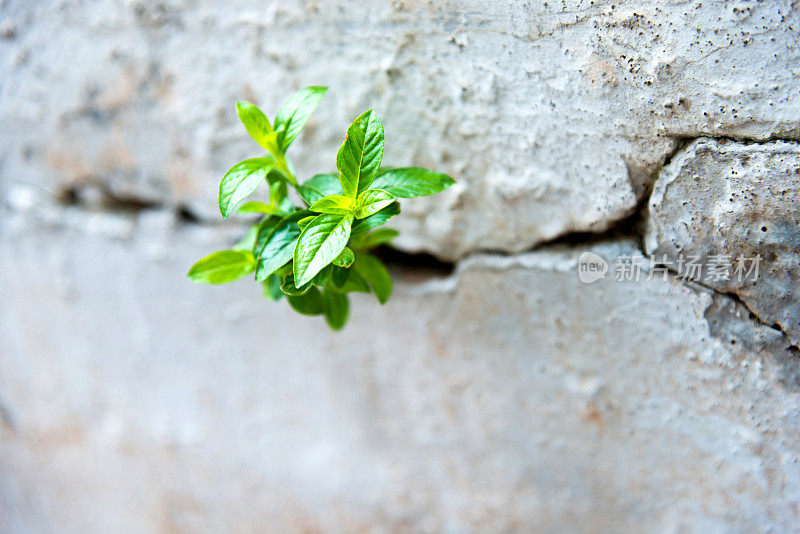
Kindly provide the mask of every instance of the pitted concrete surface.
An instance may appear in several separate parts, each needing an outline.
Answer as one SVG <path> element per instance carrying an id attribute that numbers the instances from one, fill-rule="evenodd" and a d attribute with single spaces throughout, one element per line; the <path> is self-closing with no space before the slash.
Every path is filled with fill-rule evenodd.
<path id="1" fill-rule="evenodd" d="M 260 154 L 236 120 L 234 101 L 253 99 L 271 115 L 294 88 L 315 83 L 332 87 L 292 155 L 302 178 L 333 169 L 336 151 L 352 118 L 372 107 L 383 117 L 387 134 L 386 164 L 427 166 L 446 171 L 462 183 L 442 196 L 411 202 L 399 224 L 404 233 L 398 244 L 408 250 L 425 250 L 453 260 L 475 250 L 522 251 L 542 241 L 575 231 L 599 231 L 633 212 L 652 175 L 675 148 L 675 139 L 703 135 L 758 139 L 800 136 L 798 11 L 785 2 L 576 2 L 533 4 L 484 1 L 456 2 L 281 2 L 259 7 L 245 1 L 5 1 L 0 52 L 2 161 L 7 175 L 52 191 L 83 184 L 105 187 L 119 195 L 186 205 L 206 218 L 218 217 L 214 196 L 220 175 L 236 161 Z"/>
<path id="2" fill-rule="evenodd" d="M 260 6 L 245 1 L 0 0 L 0 432 L 0 532 L 33 532 L 794 532 L 800 524 L 800 366 L 797 354 L 797 144 L 800 137 L 799 12 L 791 2 L 444 2 L 281 2 Z M 226 168 L 260 152 L 235 119 L 236 99 L 255 101 L 271 115 L 294 89 L 313 83 L 332 88 L 290 153 L 302 178 L 331 168 L 348 123 L 360 112 L 375 107 L 387 128 L 386 165 L 421 165 L 450 173 L 460 182 L 442 195 L 409 201 L 392 224 L 403 231 L 396 244 L 402 252 L 426 251 L 455 265 L 451 276 L 395 264 L 395 295 L 385 307 L 365 295 L 354 299 L 350 324 L 340 335 L 261 297 L 257 286 L 243 281 L 223 288 L 192 285 L 183 276 L 195 259 L 240 239 L 245 219 L 220 225 L 214 192 Z M 656 271 L 652 260 L 681 254 L 756 253 L 766 258 L 757 286 L 682 279 L 680 269 Z M 589 251 L 609 264 L 605 277 L 587 284 L 577 277 L 581 254 Z M 644 266 L 638 279 L 616 279 L 624 257 Z"/>

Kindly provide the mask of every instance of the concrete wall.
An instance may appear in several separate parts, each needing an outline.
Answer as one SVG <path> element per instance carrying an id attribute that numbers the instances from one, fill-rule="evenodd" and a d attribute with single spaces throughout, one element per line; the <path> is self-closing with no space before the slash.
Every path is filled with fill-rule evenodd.
<path id="1" fill-rule="evenodd" d="M 0 457 L 0 532 L 396 532 L 787 532 L 800 530 L 800 305 L 799 301 L 800 187 L 800 8 L 789 2 L 369 2 L 284 2 L 0 0 Z M 235 119 L 233 101 L 245 98 L 272 112 L 292 90 L 313 83 L 332 87 L 291 153 L 301 176 L 330 170 L 348 122 L 372 106 L 383 118 L 387 136 L 386 165 L 423 165 L 450 173 L 460 182 L 442 195 L 408 202 L 394 226 L 404 232 L 396 244 L 405 253 L 426 252 L 454 265 L 452 274 L 410 261 L 392 264 L 396 294 L 383 308 L 370 296 L 355 298 L 350 325 L 341 333 L 317 332 L 319 319 L 296 317 L 285 303 L 270 304 L 249 281 L 218 288 L 192 285 L 182 277 L 195 259 L 238 240 L 245 221 L 219 222 L 214 198 L 218 180 L 231 163 L 260 153 Z M 686 256 L 761 257 L 758 280 L 740 281 L 688 274 L 679 261 Z M 577 274 L 587 251 L 608 262 L 606 277 L 587 284 Z M 623 276 L 630 263 L 643 266 L 639 280 Z"/>

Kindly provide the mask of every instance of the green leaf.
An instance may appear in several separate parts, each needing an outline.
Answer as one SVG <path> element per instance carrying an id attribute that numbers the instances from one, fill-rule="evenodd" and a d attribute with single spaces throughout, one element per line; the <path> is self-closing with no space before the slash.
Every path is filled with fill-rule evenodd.
<path id="1" fill-rule="evenodd" d="M 370 189 L 359 194 L 356 204 L 357 208 L 355 212 L 355 218 L 362 219 L 371 216 L 395 201 L 395 197 L 385 191 L 378 189 Z"/>
<path id="2" fill-rule="evenodd" d="M 269 172 L 267 176 L 267 180 L 271 188 L 274 183 L 283 181 L 286 182 L 288 181 L 286 175 L 282 171 L 278 169 L 273 167 Z"/>
<path id="3" fill-rule="evenodd" d="M 327 87 L 315 86 L 310 86 L 299 90 L 295 93 L 281 106 L 276 115 L 273 129 L 277 130 L 282 127 L 283 131 L 279 136 L 279 147 L 285 152 L 303 128 L 313 112 L 316 108 L 327 90 Z"/>
<path id="4" fill-rule="evenodd" d="M 377 247 L 390 241 L 400 234 L 397 230 L 389 228 L 381 228 L 372 232 L 359 234 L 359 235 L 352 236 L 348 245 L 354 249 L 361 250 Z"/>
<path id="5" fill-rule="evenodd" d="M 422 168 L 408 167 L 405 168 L 382 169 L 373 182 L 371 187 L 384 190 L 399 198 L 411 198 L 435 194 L 443 191 L 456 182 L 446 174 Z"/>
<path id="6" fill-rule="evenodd" d="M 293 186 L 297 184 L 297 181 L 294 174 L 294 167 L 286 154 L 280 151 L 276 157 L 276 161 L 274 165 L 275 175 L 279 180 L 287 182 Z M 276 136 L 281 130 L 276 132 Z"/>
<path id="7" fill-rule="evenodd" d="M 349 268 L 352 264 L 355 258 L 353 251 L 349 248 L 345 247 L 339 255 L 333 260 L 333 264 L 339 267 Z"/>
<path id="8" fill-rule="evenodd" d="M 257 253 L 256 280 L 260 281 L 292 259 L 296 242 L 301 232 L 296 222 L 309 215 L 308 211 L 299 211 L 279 220 L 271 230 L 267 227 L 263 230 L 268 234 L 262 239 L 259 234 L 257 246 L 261 243 Z"/>
<path id="9" fill-rule="evenodd" d="M 222 284 L 234 281 L 252 272 L 255 264 L 255 259 L 251 251 L 231 250 L 223 250 L 208 255 L 193 265 L 187 274 L 188 278 L 194 282 L 210 284 Z"/>
<path id="10" fill-rule="evenodd" d="M 285 277 L 281 286 L 281 290 L 284 294 L 292 296 L 300 296 L 306 294 L 313 286 L 312 282 L 309 282 L 299 287 L 296 286 L 294 277 L 290 274 Z"/>
<path id="11" fill-rule="evenodd" d="M 346 245 L 349 238 L 353 216 L 349 215 L 322 214 L 310 222 L 300 234 L 294 254 L 294 276 L 300 284 L 304 284 L 310 280 L 320 271 L 335 259 Z"/>
<path id="12" fill-rule="evenodd" d="M 340 267 L 334 264 L 331 273 L 331 280 L 334 287 L 341 288 L 344 286 L 347 281 L 349 273 L 352 272 L 348 268 Z"/>
<path id="13" fill-rule="evenodd" d="M 280 156 L 273 165 L 274 165 L 273 169 L 267 174 L 267 179 L 271 186 L 276 182 L 282 181 L 294 186 L 296 185 L 296 179 L 292 170 L 290 170 L 291 166 L 289 159 L 286 155 L 280 155 Z"/>
<path id="14" fill-rule="evenodd" d="M 275 132 L 265 114 L 257 107 L 253 104 L 245 101 L 238 101 L 236 104 L 237 114 L 248 133 L 259 145 L 276 157 L 281 153 L 278 143 L 279 132 Z"/>
<path id="15" fill-rule="evenodd" d="M 335 266 L 333 266 L 331 273 L 332 287 L 338 291 L 346 293 L 349 292 L 356 292 L 369 293 L 370 289 L 367 283 L 352 269 Z"/>
<path id="16" fill-rule="evenodd" d="M 281 277 L 275 274 L 271 274 L 262 282 L 263 286 L 263 293 L 265 297 L 271 300 L 276 301 L 280 300 L 283 296 L 281 289 L 282 281 Z"/>
<path id="17" fill-rule="evenodd" d="M 323 295 L 323 310 L 326 320 L 331 328 L 335 330 L 339 330 L 345 326 L 349 313 L 349 300 L 345 294 L 325 288 Z"/>
<path id="18" fill-rule="evenodd" d="M 271 183 L 270 190 L 270 203 L 277 208 L 277 211 L 288 215 L 295 209 L 294 205 L 288 197 L 288 189 L 287 182 L 282 180 Z"/>
<path id="19" fill-rule="evenodd" d="M 311 283 L 316 286 L 323 286 L 327 284 L 330 279 L 331 271 L 334 266 L 331 263 L 324 268 L 320 271 L 312 278 Z"/>
<path id="20" fill-rule="evenodd" d="M 309 216 L 302 219 L 297 223 L 299 228 L 302 230 L 314 219 L 318 216 L 315 214 L 310 216 Z"/>
<path id="21" fill-rule="evenodd" d="M 284 197 L 279 206 L 279 208 L 282 213 L 287 215 L 293 213 L 297 209 L 294 204 L 288 196 Z"/>
<path id="22" fill-rule="evenodd" d="M 282 278 L 292 274 L 292 262 L 288 262 L 276 270 L 272 273 Z"/>
<path id="23" fill-rule="evenodd" d="M 371 254 L 358 253 L 351 268 L 368 283 L 377 297 L 380 303 L 383 304 L 388 301 L 392 288 L 392 281 L 387 269 L 379 259 Z"/>
<path id="24" fill-rule="evenodd" d="M 270 187 L 270 203 L 274 206 L 279 206 L 283 200 L 287 197 L 288 193 L 288 188 L 286 182 L 282 181 L 277 181 L 272 183 Z"/>
<path id="25" fill-rule="evenodd" d="M 326 196 L 338 194 L 342 194 L 341 185 L 337 174 L 317 174 L 305 182 L 301 185 L 296 185 L 295 189 L 301 197 L 309 206 Z"/>
<path id="26" fill-rule="evenodd" d="M 369 110 L 358 117 L 348 128 L 346 137 L 337 154 L 337 168 L 340 174 L 339 178 L 345 195 L 354 198 L 359 194 L 369 188 L 380 167 L 384 145 L 384 133 L 382 124 L 378 116 L 373 110 Z"/>
<path id="27" fill-rule="evenodd" d="M 376 227 L 383 225 L 392 217 L 400 213 L 400 206 L 398 202 L 394 202 L 379 212 L 369 217 L 355 221 L 352 228 L 352 236 L 356 236 L 364 233 Z"/>
<path id="28" fill-rule="evenodd" d="M 267 240 L 270 236 L 272 231 L 281 219 L 281 216 L 269 216 L 262 220 L 257 226 L 256 240 L 252 249 L 253 252 L 257 259 Z"/>
<path id="29" fill-rule="evenodd" d="M 292 295 L 287 296 L 287 299 L 292 308 L 299 313 L 306 315 L 319 315 L 323 313 L 323 297 L 321 291 L 315 287 L 311 287 L 305 294 L 296 296 Z"/>
<path id="30" fill-rule="evenodd" d="M 250 201 L 243 204 L 238 208 L 238 213 L 252 213 L 271 214 L 275 214 L 280 211 L 274 206 L 258 201 Z"/>
<path id="31" fill-rule="evenodd" d="M 266 177 L 274 162 L 273 158 L 252 158 L 238 163 L 228 170 L 222 179 L 219 188 L 219 197 L 218 201 L 221 214 L 226 218 L 244 198 L 251 194 Z"/>
<path id="32" fill-rule="evenodd" d="M 343 195 L 336 194 L 327 196 L 316 201 L 309 209 L 309 211 L 323 213 L 344 215 L 350 213 L 350 206 L 354 204 L 354 199 Z"/>
<path id="33" fill-rule="evenodd" d="M 362 277 L 356 273 L 350 268 L 348 271 L 349 274 L 346 282 L 341 290 L 344 292 L 353 292 L 370 293 L 370 288 L 366 281 Z"/>

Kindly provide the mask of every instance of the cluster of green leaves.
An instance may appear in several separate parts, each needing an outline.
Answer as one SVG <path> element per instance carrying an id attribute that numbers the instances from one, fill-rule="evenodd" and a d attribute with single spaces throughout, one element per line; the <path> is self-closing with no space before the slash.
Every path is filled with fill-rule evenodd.
<path id="1" fill-rule="evenodd" d="M 264 155 L 239 162 L 227 171 L 219 186 L 219 209 L 225 219 L 234 212 L 260 214 L 260 220 L 251 227 L 246 237 L 232 249 L 212 253 L 193 265 L 186 276 L 198 283 L 224 284 L 254 273 L 256 281 L 262 283 L 265 296 L 275 301 L 285 296 L 293 309 L 302 314 L 323 315 L 333 329 L 343 328 L 349 313 L 348 292 L 373 292 L 382 305 L 388 300 L 393 284 L 386 267 L 369 249 L 387 243 L 399 234 L 396 230 L 380 227 L 400 212 L 398 198 L 410 198 L 439 193 L 455 182 L 446 174 L 420 168 L 381 168 L 384 145 L 384 128 L 377 114 L 372 109 L 357 117 L 349 127 L 336 158 L 337 173 L 318 174 L 301 183 L 296 178 L 293 164 L 286 153 L 325 94 L 327 87 L 310 86 L 298 91 L 281 106 L 272 124 L 260 109 L 248 102 L 236 102 L 237 114 L 249 135 L 266 151 Z M 269 202 L 256 200 L 241 203 L 263 183 L 269 186 Z M 297 207 L 288 194 L 291 186 L 305 206 Z"/>

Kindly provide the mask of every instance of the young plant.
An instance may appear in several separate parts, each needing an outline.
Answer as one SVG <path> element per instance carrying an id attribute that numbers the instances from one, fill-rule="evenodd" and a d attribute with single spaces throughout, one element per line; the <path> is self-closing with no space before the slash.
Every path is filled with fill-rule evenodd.
<path id="1" fill-rule="evenodd" d="M 372 109 L 363 113 L 350 125 L 336 158 L 337 173 L 317 174 L 301 183 L 296 178 L 294 168 L 286 153 L 327 91 L 326 87 L 311 86 L 299 90 L 280 107 L 272 124 L 260 109 L 248 102 L 236 102 L 237 114 L 249 135 L 266 151 L 264 155 L 239 162 L 227 171 L 219 186 L 219 208 L 224 219 L 235 212 L 261 214 L 260 220 L 250 228 L 245 238 L 231 249 L 214 252 L 193 265 L 186 276 L 192 281 L 209 284 L 225 284 L 253 273 L 267 298 L 277 301 L 285 295 L 291 307 L 303 315 L 323 315 L 332 329 L 339 330 L 346 324 L 349 312 L 348 292 L 374 293 L 382 305 L 391 295 L 392 282 L 386 266 L 368 250 L 393 240 L 399 232 L 388 228 L 378 228 L 400 212 L 399 199 L 435 194 L 455 183 L 445 174 L 421 168 L 381 168 L 384 145 L 384 131 L 380 119 Z M 268 201 L 253 200 L 242 204 L 263 182 L 269 186 Z M 306 206 L 298 208 L 289 197 L 290 186 Z"/>

